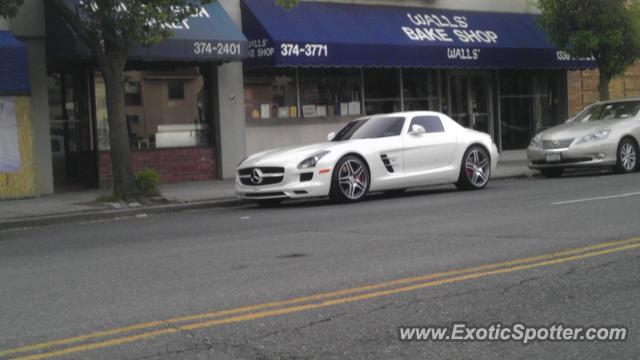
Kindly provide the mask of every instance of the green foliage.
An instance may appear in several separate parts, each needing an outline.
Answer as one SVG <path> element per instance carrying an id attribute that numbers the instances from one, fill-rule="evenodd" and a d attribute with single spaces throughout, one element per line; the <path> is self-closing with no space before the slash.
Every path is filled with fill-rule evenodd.
<path id="1" fill-rule="evenodd" d="M 276 0 L 276 3 L 286 9 L 290 9 L 298 5 L 299 1 L 300 0 Z"/>
<path id="2" fill-rule="evenodd" d="M 101 45 L 104 52 L 111 50 L 123 50 L 129 52 L 138 45 L 148 46 L 158 43 L 172 35 L 171 26 L 179 24 L 192 15 L 198 14 L 202 4 L 209 4 L 212 0 L 191 1 L 187 0 L 97 0 L 93 1 L 81 1 L 78 6 L 79 13 L 78 17 L 85 27 Z"/>
<path id="3" fill-rule="evenodd" d="M 135 182 L 137 190 L 144 196 L 150 197 L 157 196 L 161 193 L 159 191 L 160 177 L 156 171 L 152 169 L 148 169 L 136 173 L 136 177 Z"/>
<path id="4" fill-rule="evenodd" d="M 533 0 L 542 12 L 540 22 L 543 27 L 556 47 L 565 50 L 573 56 L 582 57 L 594 57 L 598 65 L 601 75 L 601 80 L 608 82 L 612 78 L 623 74 L 626 69 L 640 56 L 640 13 L 637 1 L 619 0 Z"/>
<path id="5" fill-rule="evenodd" d="M 4 17 L 9 18 L 16 16 L 19 8 L 23 4 L 24 0 L 0 0 L 0 18 Z"/>

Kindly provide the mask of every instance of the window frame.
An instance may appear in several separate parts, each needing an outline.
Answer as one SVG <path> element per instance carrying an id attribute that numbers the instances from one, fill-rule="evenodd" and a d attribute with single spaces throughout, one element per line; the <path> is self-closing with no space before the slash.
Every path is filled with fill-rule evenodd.
<path id="1" fill-rule="evenodd" d="M 414 125 L 414 121 L 421 118 L 433 118 L 437 119 L 438 122 L 439 120 L 441 130 L 439 131 L 429 131 L 429 129 L 423 125 L 421 124 L 417 124 L 422 126 L 425 130 L 425 134 L 435 134 L 446 133 L 446 129 L 443 122 L 441 117 L 437 115 L 417 115 L 419 116 L 415 116 L 410 119 L 408 128 L 406 133 L 410 133 L 411 131 L 412 126 Z"/>
<path id="2" fill-rule="evenodd" d="M 185 100 L 185 84 L 184 80 L 176 79 L 171 79 L 167 81 L 167 92 L 168 100 L 173 101 L 180 101 Z M 180 85 L 180 91 L 181 97 L 174 97 L 175 93 L 172 92 L 172 86 L 177 84 L 179 83 Z M 173 90 L 175 90 L 178 88 L 174 88 Z"/>

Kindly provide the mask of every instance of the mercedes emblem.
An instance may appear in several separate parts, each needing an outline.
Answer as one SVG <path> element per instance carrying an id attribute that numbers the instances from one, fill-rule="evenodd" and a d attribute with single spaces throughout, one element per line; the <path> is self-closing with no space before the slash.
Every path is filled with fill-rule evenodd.
<path id="1" fill-rule="evenodd" d="M 251 177 L 251 181 L 254 185 L 258 185 L 262 183 L 264 174 L 263 173 L 259 168 L 256 168 L 252 170 Z"/>

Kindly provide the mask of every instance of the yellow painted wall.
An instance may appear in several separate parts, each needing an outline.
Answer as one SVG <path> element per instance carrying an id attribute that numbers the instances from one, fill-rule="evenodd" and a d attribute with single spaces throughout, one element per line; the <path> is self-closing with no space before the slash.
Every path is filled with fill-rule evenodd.
<path id="1" fill-rule="evenodd" d="M 30 101 L 28 97 L 16 97 L 16 111 L 21 163 L 21 167 L 19 171 L 15 173 L 0 173 L 0 199 L 13 199 L 18 198 L 33 197 L 38 195 L 37 179 L 36 168 L 34 162 L 34 157 L 32 123 L 30 108 Z"/>

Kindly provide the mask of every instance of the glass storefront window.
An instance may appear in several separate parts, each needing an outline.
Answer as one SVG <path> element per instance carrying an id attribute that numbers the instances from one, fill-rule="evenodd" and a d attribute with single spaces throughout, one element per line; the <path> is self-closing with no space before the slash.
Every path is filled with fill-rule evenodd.
<path id="1" fill-rule="evenodd" d="M 245 112 L 247 119 L 253 119 L 257 120 L 297 118 L 299 111 L 297 107 L 297 90 L 295 70 L 290 68 L 285 69 L 273 68 L 268 69 L 245 69 L 244 78 Z"/>
<path id="2" fill-rule="evenodd" d="M 439 89 L 438 74 L 438 70 L 416 69 L 403 69 L 403 89 L 404 111 L 421 111 L 425 110 L 436 111 L 440 111 L 440 96 L 438 90 Z"/>
<path id="3" fill-rule="evenodd" d="M 397 69 L 364 69 L 365 101 L 365 108 L 367 116 L 376 114 L 397 112 L 401 111 L 400 84 L 400 71 Z"/>
<path id="4" fill-rule="evenodd" d="M 361 80 L 360 71 L 356 69 L 299 69 L 300 99 L 302 110 L 301 114 L 303 118 L 345 116 L 356 116 L 361 115 Z"/>
<path id="5" fill-rule="evenodd" d="M 170 71 L 127 71 L 127 82 L 125 88 L 126 116 L 131 145 L 132 149 L 143 149 L 198 146 L 208 146 L 209 123 L 206 118 L 205 113 L 207 95 L 204 88 L 204 80 L 198 69 L 194 67 Z M 108 125 L 104 81 L 101 75 L 97 73 L 95 80 L 97 130 L 99 150 L 109 150 Z"/>
<path id="6" fill-rule="evenodd" d="M 563 120 L 560 99 L 562 73 L 547 71 L 542 72 L 524 71 L 501 71 L 500 76 L 500 100 L 502 143 L 503 149 L 522 149 L 526 148 L 532 136 L 537 133 L 557 124 Z"/>

